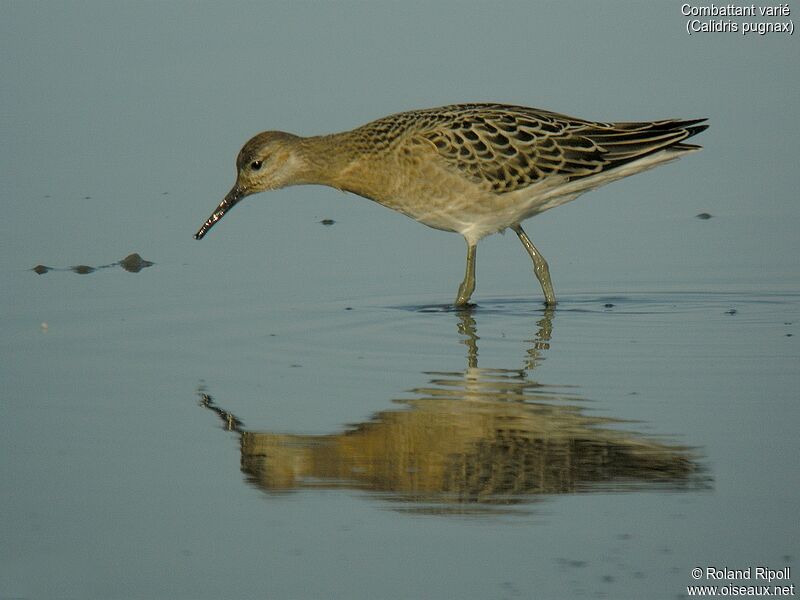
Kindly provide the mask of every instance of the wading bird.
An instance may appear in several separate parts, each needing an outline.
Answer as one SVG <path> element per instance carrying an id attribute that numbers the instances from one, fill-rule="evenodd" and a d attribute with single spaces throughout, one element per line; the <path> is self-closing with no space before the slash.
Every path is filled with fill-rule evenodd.
<path id="1" fill-rule="evenodd" d="M 510 228 L 516 233 L 531 258 L 548 306 L 556 303 L 547 262 L 520 226 L 524 220 L 572 200 L 585 191 L 653 167 L 701 148 L 684 141 L 707 128 L 704 119 L 606 123 L 590 121 L 532 108 L 499 104 L 463 104 L 393 114 L 346 132 L 305 138 L 279 131 L 266 131 L 250 139 L 238 153 L 236 183 L 194 237 L 200 240 L 227 211 L 244 198 L 255 193 L 300 184 L 321 184 L 358 194 L 431 227 L 461 234 L 467 242 L 466 271 L 454 304 L 467 305 L 475 287 L 476 245 L 483 237 Z"/>

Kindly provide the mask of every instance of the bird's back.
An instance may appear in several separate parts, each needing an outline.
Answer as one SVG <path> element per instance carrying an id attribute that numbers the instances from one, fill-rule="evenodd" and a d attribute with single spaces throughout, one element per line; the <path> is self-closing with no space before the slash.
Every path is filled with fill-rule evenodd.
<path id="1" fill-rule="evenodd" d="M 433 145 L 446 162 L 476 182 L 487 182 L 495 193 L 511 192 L 531 185 L 551 176 L 562 176 L 570 180 L 589 176 L 618 167 L 671 147 L 678 151 L 699 148 L 681 142 L 707 128 L 702 119 L 692 120 L 667 119 L 658 121 L 609 123 L 589 121 L 539 109 L 499 104 L 459 104 L 436 108 L 398 113 L 369 123 L 352 132 L 364 150 L 378 151 L 390 149 L 399 142 L 411 140 L 425 140 Z"/>

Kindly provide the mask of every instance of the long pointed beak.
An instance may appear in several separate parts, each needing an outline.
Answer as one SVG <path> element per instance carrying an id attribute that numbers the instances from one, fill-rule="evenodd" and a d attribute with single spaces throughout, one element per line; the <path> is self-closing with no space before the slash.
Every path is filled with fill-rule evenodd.
<path id="1" fill-rule="evenodd" d="M 202 239 L 211 227 L 217 223 L 230 209 L 247 195 L 244 190 L 237 184 L 232 188 L 211 215 L 197 232 L 194 237 L 198 240 Z"/>

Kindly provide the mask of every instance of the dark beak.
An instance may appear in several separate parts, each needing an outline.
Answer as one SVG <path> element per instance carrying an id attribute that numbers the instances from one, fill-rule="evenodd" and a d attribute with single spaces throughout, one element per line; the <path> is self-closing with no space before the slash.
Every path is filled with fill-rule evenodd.
<path id="1" fill-rule="evenodd" d="M 198 240 L 202 239 L 211 227 L 219 221 L 230 209 L 247 195 L 243 189 L 237 183 L 230 191 L 194 236 Z"/>

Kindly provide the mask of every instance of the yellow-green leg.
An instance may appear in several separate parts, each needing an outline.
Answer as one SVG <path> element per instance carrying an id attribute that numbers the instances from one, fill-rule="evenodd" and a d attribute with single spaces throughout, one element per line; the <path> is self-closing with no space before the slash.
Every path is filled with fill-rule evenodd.
<path id="1" fill-rule="evenodd" d="M 519 224 L 512 226 L 512 227 L 530 256 L 533 262 L 535 275 L 540 283 L 545 297 L 545 304 L 549 306 L 554 306 L 556 301 L 550 277 L 549 267 L 547 262 L 526 234 Z"/>
<path id="2" fill-rule="evenodd" d="M 467 242 L 468 247 L 467 249 L 466 272 L 463 280 L 459 287 L 457 297 L 455 301 L 455 306 L 463 306 L 467 305 L 472 294 L 475 288 L 475 261 L 477 244 L 471 244 Z"/>

